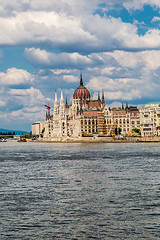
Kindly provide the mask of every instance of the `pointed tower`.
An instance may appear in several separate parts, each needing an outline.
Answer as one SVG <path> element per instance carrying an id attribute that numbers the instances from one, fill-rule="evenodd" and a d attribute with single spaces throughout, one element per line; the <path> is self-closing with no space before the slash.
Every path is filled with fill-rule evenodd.
<path id="1" fill-rule="evenodd" d="M 98 91 L 98 101 L 100 101 L 100 93 Z"/>
<path id="2" fill-rule="evenodd" d="M 65 111 L 65 107 L 63 95 L 62 88 L 61 90 L 61 96 L 60 103 L 59 112 L 61 116 L 64 116 Z"/>
<path id="3" fill-rule="evenodd" d="M 66 101 L 65 108 L 69 108 L 67 100 L 67 96 L 66 98 Z"/>
<path id="4" fill-rule="evenodd" d="M 55 96 L 54 109 L 54 115 L 58 115 L 59 111 L 59 108 L 57 96 L 57 91 L 55 91 Z"/>
<path id="5" fill-rule="evenodd" d="M 126 109 L 128 109 L 128 103 L 126 101 Z"/>
<path id="6" fill-rule="evenodd" d="M 102 104 L 105 104 L 104 95 L 104 91 L 102 91 Z"/>
<path id="7" fill-rule="evenodd" d="M 82 73 L 80 75 L 80 86 L 84 86 L 83 85 Z"/>

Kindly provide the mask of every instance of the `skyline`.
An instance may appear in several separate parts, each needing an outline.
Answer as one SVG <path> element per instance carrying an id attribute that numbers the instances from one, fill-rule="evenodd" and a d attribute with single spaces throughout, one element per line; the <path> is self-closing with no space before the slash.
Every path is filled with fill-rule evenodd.
<path id="1" fill-rule="evenodd" d="M 160 67 L 160 4 L 155 0 L 128 0 L 124 1 L 118 0 L 109 1 L 93 0 L 91 5 L 89 0 L 67 0 L 56 1 L 28 0 L 21 1 L 19 0 L 0 0 L 1 5 L 0 12 L 0 33 L 1 31 L 0 43 L 0 128 L 15 129 L 30 131 L 32 122 L 45 119 L 45 114 L 46 110 L 44 105 L 49 103 L 53 109 L 55 89 L 59 93 L 61 88 L 63 88 L 64 97 L 68 96 L 68 101 L 70 104 L 72 95 L 79 84 L 79 76 L 82 71 L 84 84 L 90 91 L 94 91 L 94 97 L 97 97 L 98 92 L 104 91 L 106 103 L 110 105 L 114 102 L 125 103 L 136 105 L 141 105 L 151 102 L 159 102 L 159 95 L 160 83 L 159 79 Z"/>

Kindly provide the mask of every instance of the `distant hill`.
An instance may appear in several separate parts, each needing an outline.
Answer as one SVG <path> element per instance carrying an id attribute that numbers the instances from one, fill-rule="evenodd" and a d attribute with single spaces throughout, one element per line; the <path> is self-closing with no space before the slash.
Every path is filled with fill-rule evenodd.
<path id="1" fill-rule="evenodd" d="M 26 131 L 16 130 L 11 130 L 0 128 L 0 132 L 5 133 L 9 133 L 9 132 L 13 134 L 14 131 L 15 133 L 15 135 L 19 135 L 28 134 L 30 133 Z"/>

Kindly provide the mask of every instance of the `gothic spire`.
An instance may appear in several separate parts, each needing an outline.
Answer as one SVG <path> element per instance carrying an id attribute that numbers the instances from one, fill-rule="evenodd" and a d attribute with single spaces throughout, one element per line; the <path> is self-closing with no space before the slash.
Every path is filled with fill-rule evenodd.
<path id="1" fill-rule="evenodd" d="M 102 89 L 102 99 L 104 99 L 104 91 Z"/>
<path id="2" fill-rule="evenodd" d="M 55 96 L 54 109 L 54 115 L 57 115 L 59 111 L 58 101 L 57 96 L 57 91 L 55 91 Z"/>
<path id="3" fill-rule="evenodd" d="M 66 99 L 66 103 L 65 107 L 68 108 L 69 106 L 68 107 L 67 96 Z"/>
<path id="4" fill-rule="evenodd" d="M 57 96 L 57 91 L 55 89 L 55 102 L 57 102 L 58 101 Z"/>
<path id="5" fill-rule="evenodd" d="M 100 93 L 98 91 L 98 101 L 100 101 Z"/>
<path id="6" fill-rule="evenodd" d="M 61 88 L 61 94 L 60 105 L 59 112 L 60 110 L 60 115 L 63 116 L 64 116 L 65 112 L 65 104 L 64 103 L 63 92 Z"/>
<path id="7" fill-rule="evenodd" d="M 80 85 L 83 86 L 82 73 L 80 75 Z"/>
<path id="8" fill-rule="evenodd" d="M 61 88 L 61 100 L 65 100 L 63 98 L 63 93 Z"/>
<path id="9" fill-rule="evenodd" d="M 102 89 L 102 104 L 105 104 L 104 95 L 104 91 Z"/>

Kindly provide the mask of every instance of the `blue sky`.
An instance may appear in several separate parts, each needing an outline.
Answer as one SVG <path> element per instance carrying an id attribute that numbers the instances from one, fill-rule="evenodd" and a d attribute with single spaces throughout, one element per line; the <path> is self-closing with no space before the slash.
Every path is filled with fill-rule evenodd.
<path id="1" fill-rule="evenodd" d="M 44 104 L 50 103 L 53 111 L 54 97 L 54 93 L 56 89 L 59 95 L 60 89 L 63 88 L 64 96 L 67 96 L 70 103 L 75 89 L 79 84 L 79 80 L 80 72 L 82 72 L 85 86 L 91 91 L 94 90 L 94 98 L 96 98 L 98 91 L 104 90 L 105 94 L 106 103 L 111 106 L 118 104 L 127 102 L 132 105 L 136 105 L 143 106 L 143 104 L 151 102 L 160 102 L 159 92 L 160 86 L 160 2 L 156 0 L 108 0 L 104 1 L 98 0 L 45 0 L 0 0 L 0 128 L 25 130 L 30 131 L 32 122 L 45 119 L 45 109 Z"/>

